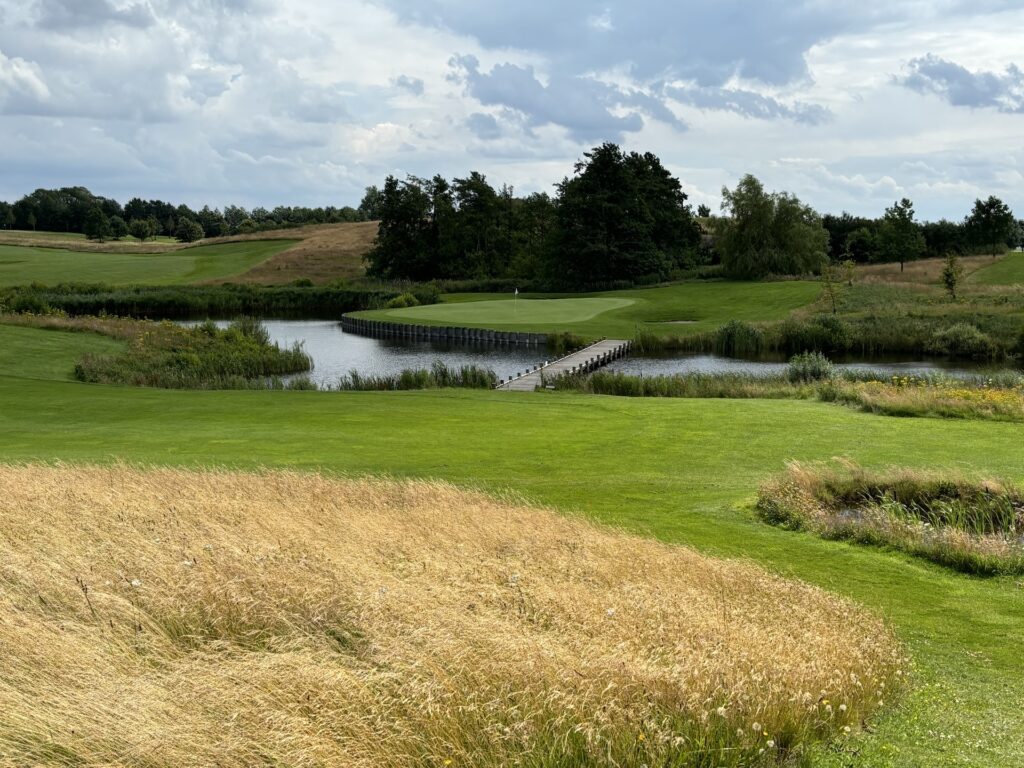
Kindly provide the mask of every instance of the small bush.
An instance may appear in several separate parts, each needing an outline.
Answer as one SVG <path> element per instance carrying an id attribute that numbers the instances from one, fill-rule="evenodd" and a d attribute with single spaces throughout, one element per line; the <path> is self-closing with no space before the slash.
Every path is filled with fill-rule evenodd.
<path id="1" fill-rule="evenodd" d="M 819 352 L 803 352 L 792 357 L 787 368 L 787 379 L 793 383 L 807 383 L 831 379 L 834 374 L 834 367 L 830 360 Z"/>
<path id="2" fill-rule="evenodd" d="M 997 353 L 997 349 L 991 338 L 971 324 L 962 322 L 933 333 L 928 343 L 928 351 L 935 354 L 982 359 L 993 358 Z"/>
<path id="3" fill-rule="evenodd" d="M 388 301 L 384 308 L 391 309 L 396 309 L 416 307 L 420 305 L 420 301 L 411 293 L 406 292 Z"/>

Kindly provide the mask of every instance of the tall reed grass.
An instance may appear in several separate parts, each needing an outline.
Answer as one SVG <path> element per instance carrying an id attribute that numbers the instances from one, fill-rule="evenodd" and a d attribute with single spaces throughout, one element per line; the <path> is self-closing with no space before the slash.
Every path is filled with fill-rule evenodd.
<path id="1" fill-rule="evenodd" d="M 898 691 L 905 660 L 883 622 L 845 600 L 746 563 L 725 561 L 438 483 L 352 480 L 283 472 L 242 473 L 57 466 L 0 466 L 0 658 L 0 754 L 13 765 L 222 766 L 590 766 L 768 766 L 799 757 L 810 743 L 856 729 Z"/>
<path id="2" fill-rule="evenodd" d="M 498 385 L 498 378 L 494 371 L 470 365 L 457 368 L 446 366 L 442 361 L 436 361 L 430 369 L 405 369 L 398 374 L 373 376 L 362 375 L 355 369 L 339 380 L 338 388 L 343 391 L 380 391 L 413 390 L 448 388 L 493 389 Z"/>

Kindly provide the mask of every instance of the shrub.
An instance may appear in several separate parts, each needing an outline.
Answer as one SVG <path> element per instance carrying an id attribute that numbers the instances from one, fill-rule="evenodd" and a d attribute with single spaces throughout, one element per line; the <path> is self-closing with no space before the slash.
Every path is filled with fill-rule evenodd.
<path id="1" fill-rule="evenodd" d="M 844 352 L 849 349 L 852 341 L 852 331 L 847 322 L 832 314 L 823 314 L 808 320 L 789 318 L 778 327 L 778 340 L 775 346 L 784 352 L 795 353 L 810 350 L 831 353 Z"/>
<path id="2" fill-rule="evenodd" d="M 961 322 L 947 328 L 934 332 L 928 342 L 927 351 L 932 353 L 981 359 L 994 357 L 997 353 L 997 349 L 991 338 L 974 326 L 968 323 Z"/>
<path id="3" fill-rule="evenodd" d="M 405 292 L 387 302 L 385 306 L 388 309 L 394 309 L 415 307 L 420 305 L 420 301 L 412 293 Z"/>
<path id="4" fill-rule="evenodd" d="M 793 383 L 803 383 L 819 381 L 829 379 L 834 375 L 834 367 L 830 360 L 819 352 L 804 352 L 791 357 L 787 370 L 787 379 Z"/>

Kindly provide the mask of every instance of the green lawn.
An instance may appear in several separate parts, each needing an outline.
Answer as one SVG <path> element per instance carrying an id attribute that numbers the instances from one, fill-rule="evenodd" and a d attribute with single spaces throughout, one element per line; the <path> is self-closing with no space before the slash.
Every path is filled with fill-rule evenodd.
<path id="1" fill-rule="evenodd" d="M 37 282 L 48 285 L 66 282 L 121 284 L 182 284 L 234 277 L 295 244 L 294 239 L 239 242 L 195 247 L 161 253 L 138 254 L 122 253 L 81 252 L 52 248 L 0 245 L 0 286 L 21 285 Z"/>
<path id="2" fill-rule="evenodd" d="M 11 326 L 0 324 L 0 375 L 11 375 L 33 379 L 46 379 L 69 380 L 73 378 L 73 371 L 76 360 L 85 353 L 108 354 L 117 352 L 125 347 L 122 343 L 111 338 L 92 333 L 75 334 L 64 332 Z"/>
<path id="3" fill-rule="evenodd" d="M 483 294 L 456 294 L 445 296 L 443 304 L 409 308 L 363 312 L 359 316 L 388 321 L 430 325 L 449 325 L 507 330 L 541 332 L 572 331 L 588 337 L 633 338 L 638 327 L 663 335 L 681 335 L 715 328 L 731 319 L 755 321 L 783 319 L 792 311 L 813 302 L 820 293 L 820 283 L 801 281 L 760 283 L 736 282 L 689 282 L 666 287 L 609 292 L 575 296 L 524 294 L 516 301 L 509 295 Z"/>
<path id="4" fill-rule="evenodd" d="M 970 275 L 969 280 L 971 282 L 987 285 L 1019 285 L 1024 284 L 1024 253 L 1011 252 L 1005 256 L 994 261 L 991 265 L 978 270 Z"/>
<path id="5" fill-rule="evenodd" d="M 129 461 L 192 466 L 276 466 L 437 478 L 494 491 L 511 488 L 531 500 L 724 556 L 748 558 L 855 598 L 890 618 L 915 661 L 916 687 L 881 719 L 873 736 L 854 739 L 855 751 L 822 753 L 816 764 L 831 766 L 976 766 L 1016 768 L 1024 751 L 1024 652 L 1024 584 L 1019 580 L 970 578 L 897 554 L 782 531 L 757 522 L 748 508 L 761 478 L 783 468 L 786 459 L 813 460 L 845 455 L 873 468 L 893 463 L 981 470 L 1016 479 L 1024 477 L 1024 432 L 1018 424 L 887 418 L 820 403 L 783 401 L 619 399 L 549 393 L 527 394 L 455 391 L 398 393 L 198 392 L 133 389 L 18 378 L 2 364 L 0 374 L 0 460 Z M 69 334 L 69 347 L 86 336 Z"/>

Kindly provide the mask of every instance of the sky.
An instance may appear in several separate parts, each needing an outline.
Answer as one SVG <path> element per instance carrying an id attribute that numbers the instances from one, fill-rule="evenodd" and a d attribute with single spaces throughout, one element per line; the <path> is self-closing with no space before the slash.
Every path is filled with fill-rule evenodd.
<path id="1" fill-rule="evenodd" d="M 1024 214 L 1024 0 L 538 0 L 0 0 L 0 199 L 11 201 L 38 187 L 81 185 L 124 202 L 133 195 L 198 205 L 357 205 L 365 188 L 392 174 L 463 176 L 475 169 L 521 193 L 551 191 L 588 149 L 606 141 L 655 154 L 678 176 L 693 203 L 720 206 L 721 190 L 751 172 L 770 189 L 791 192 L 820 211 L 876 216 L 896 199 L 910 196 L 921 219 L 962 218 L 975 198 L 996 195 Z"/>

